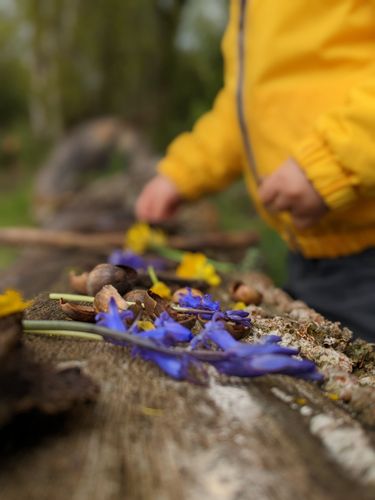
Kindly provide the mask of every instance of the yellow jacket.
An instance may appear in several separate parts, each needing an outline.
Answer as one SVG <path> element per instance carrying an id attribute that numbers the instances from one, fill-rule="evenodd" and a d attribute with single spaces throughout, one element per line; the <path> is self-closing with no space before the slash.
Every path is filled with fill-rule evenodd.
<path id="1" fill-rule="evenodd" d="M 250 193 L 262 216 L 278 231 L 291 247 L 299 250 L 307 257 L 334 257 L 360 251 L 375 244 L 375 0 L 232 0 L 228 27 L 222 43 L 225 65 L 224 87 L 217 96 L 212 110 L 199 119 L 191 133 L 184 133 L 172 142 L 158 170 L 173 180 L 186 198 L 196 198 L 206 193 L 220 190 L 244 172 Z M 295 158 L 331 210 L 314 226 L 306 230 L 296 230 L 287 214 L 271 215 L 261 206 L 257 193 L 258 180 L 274 171 L 290 156 Z"/>

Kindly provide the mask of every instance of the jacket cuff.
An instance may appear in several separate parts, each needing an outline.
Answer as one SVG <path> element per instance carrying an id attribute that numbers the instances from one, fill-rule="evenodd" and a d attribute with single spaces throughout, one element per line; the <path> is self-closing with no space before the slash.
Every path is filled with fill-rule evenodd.
<path id="1" fill-rule="evenodd" d="M 358 193 L 356 189 L 359 183 L 358 178 L 339 164 L 333 153 L 320 137 L 316 134 L 312 134 L 297 146 L 292 155 L 297 162 L 330 209 L 337 209 L 346 207 L 353 203 L 358 197 Z"/>
<path id="2" fill-rule="evenodd" d="M 201 194 L 193 183 L 191 178 L 186 179 L 186 174 L 184 174 L 184 170 L 181 166 L 181 162 L 177 162 L 168 156 L 165 156 L 157 165 L 157 172 L 171 180 L 176 186 L 179 192 L 185 199 L 192 200 L 198 198 Z"/>

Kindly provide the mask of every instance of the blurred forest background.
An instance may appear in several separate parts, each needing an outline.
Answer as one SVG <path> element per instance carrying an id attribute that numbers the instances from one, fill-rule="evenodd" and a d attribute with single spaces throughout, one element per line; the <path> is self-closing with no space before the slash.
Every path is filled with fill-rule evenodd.
<path id="1" fill-rule="evenodd" d="M 222 61 L 220 51 L 220 42 L 227 19 L 228 0 L 0 0 L 0 226 L 33 224 L 30 207 L 32 180 L 36 170 L 56 142 L 74 126 L 98 116 L 115 116 L 123 118 L 141 130 L 156 152 L 162 153 L 169 141 L 180 131 L 189 129 L 195 120 L 209 108 L 222 82 Z M 252 211 L 243 184 L 239 183 L 225 194 L 217 197 L 216 202 L 222 216 L 223 228 L 258 228 L 264 236 L 262 248 L 267 259 L 270 272 L 277 281 L 282 280 L 284 249 L 277 237 L 260 223 L 257 218 L 250 218 Z M 0 249 L 0 267 L 7 266 L 14 256 L 12 250 Z"/>

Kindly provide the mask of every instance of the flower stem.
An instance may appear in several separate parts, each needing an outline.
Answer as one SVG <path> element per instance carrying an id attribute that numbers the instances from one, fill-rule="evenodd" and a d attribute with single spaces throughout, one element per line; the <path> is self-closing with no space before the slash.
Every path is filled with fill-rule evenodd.
<path id="1" fill-rule="evenodd" d="M 182 307 L 177 305 L 173 305 L 172 303 L 171 308 L 177 312 L 185 313 L 198 314 L 206 314 L 213 315 L 213 314 L 218 311 L 212 311 L 208 309 L 199 309 L 188 307 Z"/>
<path id="2" fill-rule="evenodd" d="M 23 320 L 23 327 L 27 334 L 30 330 L 56 331 L 56 330 L 69 332 L 71 331 L 95 334 L 105 339 L 113 339 L 143 348 L 173 356 L 184 356 L 188 355 L 202 361 L 215 361 L 227 359 L 228 353 L 219 351 L 209 352 L 204 350 L 188 351 L 182 348 L 169 348 L 160 346 L 149 340 L 131 334 L 127 332 L 121 332 L 105 327 L 93 324 L 82 322 L 58 320 Z"/>
<path id="3" fill-rule="evenodd" d="M 78 302 L 80 301 L 85 302 L 92 303 L 94 302 L 94 298 L 93 296 L 81 295 L 65 293 L 50 293 L 48 297 L 52 300 L 59 300 L 61 299 L 72 302 Z"/>
<path id="4" fill-rule="evenodd" d="M 159 281 L 155 271 L 154 267 L 150 265 L 150 266 L 147 267 L 147 271 L 153 285 L 155 285 Z"/>
<path id="5" fill-rule="evenodd" d="M 51 336 L 59 336 L 59 337 L 63 336 L 75 338 L 79 338 L 84 340 L 99 341 L 103 341 L 103 337 L 99 335 L 94 334 L 75 331 L 59 330 L 52 330 L 54 329 L 49 330 L 39 329 L 25 329 L 23 333 L 29 334 L 33 334 Z"/>

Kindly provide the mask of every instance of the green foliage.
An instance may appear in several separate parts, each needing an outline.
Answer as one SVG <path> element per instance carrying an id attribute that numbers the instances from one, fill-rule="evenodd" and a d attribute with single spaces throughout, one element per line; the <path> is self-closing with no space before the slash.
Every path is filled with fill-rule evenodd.
<path id="1" fill-rule="evenodd" d="M 247 258 L 251 259 L 267 273 L 279 287 L 285 282 L 286 276 L 286 268 L 285 264 L 287 251 L 287 247 L 275 231 L 265 224 L 256 214 L 254 208 L 251 203 L 243 182 L 237 182 L 231 188 L 224 192 L 216 195 L 214 199 L 219 212 L 221 225 L 224 230 L 253 230 L 258 232 L 260 236 L 259 254 L 254 252 L 249 254 Z"/>
<path id="2" fill-rule="evenodd" d="M 190 127 L 199 114 L 209 107 L 222 79 L 222 69 L 219 47 L 223 26 L 199 15 L 193 18 L 194 26 L 186 27 L 189 12 L 198 11 L 203 7 L 198 0 L 126 0 L 17 0 L 16 22 L 28 35 L 20 42 L 29 61 L 28 78 L 24 75 L 21 81 L 28 87 L 32 126 L 39 135 L 55 136 L 64 129 L 93 116 L 114 114 L 137 124 L 151 136 L 157 146 L 162 149 L 177 132 Z M 181 47 L 177 39 L 182 27 L 196 31 L 200 43 L 192 48 Z M 218 10 L 227 3 L 223 0 L 208 1 Z"/>

